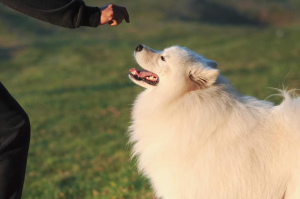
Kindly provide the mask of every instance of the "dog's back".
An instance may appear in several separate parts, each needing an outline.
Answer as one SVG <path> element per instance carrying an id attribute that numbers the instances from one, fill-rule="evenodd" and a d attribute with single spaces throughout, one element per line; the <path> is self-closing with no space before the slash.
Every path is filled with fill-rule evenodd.
<path id="1" fill-rule="evenodd" d="M 219 74 L 212 84 L 210 79 L 215 77 L 207 70 L 200 78 L 191 77 L 192 82 L 200 81 L 201 86 L 190 86 L 177 75 L 176 79 L 165 75 L 171 75 L 165 71 L 162 75 L 157 75 L 160 79 L 159 84 L 146 90 L 139 95 L 135 102 L 132 114 L 133 121 L 130 130 L 130 140 L 133 144 L 133 153 L 138 156 L 138 167 L 150 179 L 157 196 L 166 199 L 200 199 L 204 198 L 249 199 L 257 198 L 280 199 L 300 199 L 300 175 L 300 137 L 299 133 L 300 115 L 300 98 L 292 98 L 286 93 L 284 102 L 280 105 L 275 107 L 270 103 L 241 95 L 235 91 L 225 79 Z M 172 57 L 172 53 L 176 54 L 176 63 L 181 64 L 177 57 L 182 53 L 186 56 L 192 52 L 173 49 L 167 57 Z M 144 54 L 149 58 L 148 53 L 164 53 L 152 51 Z M 181 69 L 182 75 L 190 74 Z M 139 59 L 144 58 L 141 53 Z"/>

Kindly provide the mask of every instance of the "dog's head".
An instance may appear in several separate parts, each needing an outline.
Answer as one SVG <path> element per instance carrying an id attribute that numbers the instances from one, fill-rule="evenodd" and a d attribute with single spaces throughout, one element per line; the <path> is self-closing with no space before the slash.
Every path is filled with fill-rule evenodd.
<path id="1" fill-rule="evenodd" d="M 144 70 L 137 70 L 134 68 L 130 69 L 129 78 L 135 83 L 143 87 L 153 89 L 161 87 L 167 87 L 167 89 L 177 89 L 186 91 L 190 91 L 200 89 L 204 89 L 209 87 L 215 83 L 219 75 L 219 71 L 217 68 L 217 62 L 210 60 L 208 60 L 184 47 L 174 46 L 167 48 L 162 51 L 156 51 L 144 45 L 138 45 L 134 53 L 135 58 L 137 62 Z"/>

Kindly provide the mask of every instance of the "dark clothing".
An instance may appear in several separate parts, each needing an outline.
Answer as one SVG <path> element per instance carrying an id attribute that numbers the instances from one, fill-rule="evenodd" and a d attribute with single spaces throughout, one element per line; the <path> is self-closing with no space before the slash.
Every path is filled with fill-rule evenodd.
<path id="1" fill-rule="evenodd" d="M 92 7 L 86 6 L 82 0 L 0 0 L 0 2 L 6 5 L 11 8 L 16 10 L 24 14 L 46 22 L 56 25 L 68 28 L 77 28 L 83 26 L 97 27 L 99 23 L 101 14 L 100 8 L 96 7 Z"/>
<path id="2" fill-rule="evenodd" d="M 17 199 L 21 198 L 22 191 L 24 180 L 29 146 L 30 138 L 30 124 L 28 116 L 18 103 L 14 99 L 0 82 L 0 199 Z"/>
<path id="3" fill-rule="evenodd" d="M 25 175 L 30 138 L 30 124 L 29 119 L 26 113 L 0 82 L 0 199 L 19 199 L 21 198 Z M 1 3 L 24 14 L 52 24 L 68 28 L 76 28 L 83 26 L 97 27 L 100 20 L 101 12 L 98 7 L 89 7 L 81 0 L 0 0 Z"/>

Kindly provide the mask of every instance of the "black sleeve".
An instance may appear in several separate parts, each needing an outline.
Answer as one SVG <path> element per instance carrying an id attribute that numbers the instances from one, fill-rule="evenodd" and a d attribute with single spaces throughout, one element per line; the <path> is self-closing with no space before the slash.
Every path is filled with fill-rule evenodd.
<path id="1" fill-rule="evenodd" d="M 21 197 L 25 175 L 27 160 L 30 141 L 30 122 L 27 114 L 14 98 L 10 94 L 6 89 L 0 82 L 0 177 L 0 199 L 20 199 Z"/>
<path id="2" fill-rule="evenodd" d="M 0 0 L 0 2 L 15 10 L 16 10 L 24 14 L 46 22 L 56 25 L 68 28 L 77 28 L 83 26 L 97 27 L 99 23 L 101 14 L 100 8 L 96 7 L 92 7 L 86 6 L 82 0 Z"/>

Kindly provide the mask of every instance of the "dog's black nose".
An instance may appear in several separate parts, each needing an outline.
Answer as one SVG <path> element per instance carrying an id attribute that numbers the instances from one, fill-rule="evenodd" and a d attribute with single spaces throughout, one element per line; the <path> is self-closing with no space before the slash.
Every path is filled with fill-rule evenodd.
<path id="1" fill-rule="evenodd" d="M 143 45 L 139 44 L 136 48 L 136 51 L 142 51 L 143 49 Z"/>

